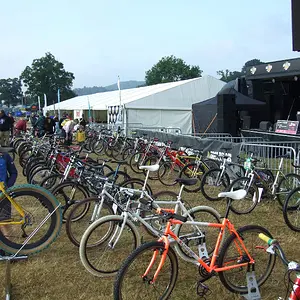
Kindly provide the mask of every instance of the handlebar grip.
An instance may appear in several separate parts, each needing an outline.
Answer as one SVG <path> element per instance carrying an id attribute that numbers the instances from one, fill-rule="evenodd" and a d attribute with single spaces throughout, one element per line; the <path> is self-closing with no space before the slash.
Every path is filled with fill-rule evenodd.
<path id="1" fill-rule="evenodd" d="M 262 233 L 260 233 L 259 236 L 260 239 L 264 241 L 269 245 L 271 245 L 272 244 L 274 240 Z"/>

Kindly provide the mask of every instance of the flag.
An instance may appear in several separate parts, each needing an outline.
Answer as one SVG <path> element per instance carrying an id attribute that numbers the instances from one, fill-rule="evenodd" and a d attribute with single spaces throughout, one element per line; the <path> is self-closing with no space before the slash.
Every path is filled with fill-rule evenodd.
<path id="1" fill-rule="evenodd" d="M 59 106 L 60 100 L 60 90 L 58 87 L 57 95 L 58 109 L 58 117 L 60 120 L 60 104 Z"/>
<path id="2" fill-rule="evenodd" d="M 121 90 L 120 83 L 120 77 L 118 75 L 117 87 L 118 85 L 118 90 L 120 91 Z"/>
<path id="3" fill-rule="evenodd" d="M 45 93 L 44 95 L 44 116 L 46 114 L 47 110 L 47 97 Z"/>
<path id="4" fill-rule="evenodd" d="M 40 96 L 38 96 L 38 109 L 40 112 L 41 109 Z"/>
<path id="5" fill-rule="evenodd" d="M 91 109 L 88 95 L 87 97 L 88 101 L 88 116 L 89 122 L 92 122 Z"/>

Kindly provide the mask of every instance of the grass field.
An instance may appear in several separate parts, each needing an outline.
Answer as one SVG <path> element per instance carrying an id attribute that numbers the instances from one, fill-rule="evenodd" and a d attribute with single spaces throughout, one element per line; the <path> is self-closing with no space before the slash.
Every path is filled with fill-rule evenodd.
<path id="1" fill-rule="evenodd" d="M 79 258 L 78 249 L 69 242 L 63 227 L 60 237 L 48 249 L 36 255 L 29 257 L 27 261 L 14 263 L 12 267 L 12 299 L 18 300 L 51 299 L 87 299 L 91 300 L 98 299 L 104 300 L 112 299 L 112 290 L 114 278 L 105 279 L 94 277 L 84 269 Z M 250 224 L 256 224 L 266 227 L 280 242 L 289 258 L 300 262 L 300 247 L 299 234 L 291 231 L 285 224 L 280 210 L 277 203 L 273 201 L 264 201 L 249 215 L 238 216 L 231 213 L 229 217 L 234 224 L 236 228 Z M 179 260 L 180 264 L 179 275 L 176 287 L 172 294 L 171 299 L 197 299 L 196 285 L 199 278 L 198 271 L 194 266 Z M 284 279 L 285 269 L 278 259 L 271 278 L 261 288 L 262 299 L 278 299 L 279 296 L 284 297 L 286 292 Z M 206 299 L 241 299 L 240 296 L 229 293 L 222 285 L 217 277 L 206 282 L 212 292 Z M 225 202 L 212 203 L 206 200 L 199 194 L 189 194 L 185 193 L 183 198 L 193 205 L 209 205 L 217 209 L 222 215 L 225 211 Z M 149 181 L 154 191 L 167 190 L 159 182 Z M 19 168 L 18 184 L 26 182 Z M 1 273 L 4 280 L 5 272 L 5 264 L 1 263 Z M 178 193 L 180 187 L 176 186 L 171 189 Z M 141 234 L 145 235 L 145 232 L 141 230 Z M 2 291 L 2 300 L 5 295 Z"/>

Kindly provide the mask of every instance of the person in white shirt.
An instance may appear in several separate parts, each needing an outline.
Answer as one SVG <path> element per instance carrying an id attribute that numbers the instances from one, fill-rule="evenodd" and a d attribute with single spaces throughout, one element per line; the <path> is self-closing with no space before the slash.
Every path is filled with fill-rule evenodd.
<path id="1" fill-rule="evenodd" d="M 65 142 L 67 145 L 71 145 L 72 143 L 72 134 L 74 127 L 78 124 L 78 120 L 77 119 L 75 120 L 68 120 L 64 125 L 62 128 L 63 128 L 66 134 L 65 141 Z"/>

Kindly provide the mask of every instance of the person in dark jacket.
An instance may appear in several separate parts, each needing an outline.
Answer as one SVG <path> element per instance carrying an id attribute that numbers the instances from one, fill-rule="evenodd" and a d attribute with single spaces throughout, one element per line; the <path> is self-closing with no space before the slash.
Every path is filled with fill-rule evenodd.
<path id="1" fill-rule="evenodd" d="M 47 111 L 46 116 L 44 120 L 45 124 L 44 122 L 44 129 L 46 134 L 54 134 L 55 130 L 55 121 L 51 118 L 50 117 L 48 112 Z"/>
<path id="2" fill-rule="evenodd" d="M 44 127 L 45 121 L 45 117 L 44 117 L 42 112 L 40 112 L 39 115 L 39 117 L 36 122 L 34 126 L 33 126 L 36 131 L 37 131 L 37 135 L 38 137 L 42 137 L 43 136 L 45 132 Z"/>
<path id="3" fill-rule="evenodd" d="M 11 135 L 13 136 L 14 126 L 15 120 L 12 114 L 13 113 L 8 113 L 8 118 L 9 116 L 11 122 L 10 126 L 11 124 L 10 131 Z"/>
<path id="4" fill-rule="evenodd" d="M 18 173 L 15 165 L 12 158 L 11 157 L 7 152 L 11 148 L 1 148 L 0 146 L 0 160 L 4 160 L 5 164 L 5 168 L 2 166 L 0 170 L 0 181 L 4 182 L 5 186 L 8 188 L 14 185 L 16 181 Z M 10 218 L 11 218 L 11 204 L 8 199 L 3 199 L 1 202 L 0 216 L 0 220 L 4 221 Z M 7 226 L 0 226 L 0 231 L 1 229 L 2 234 L 7 235 L 9 234 L 7 230 Z M 7 254 L 2 250 L 0 250 L 0 256 L 3 256 Z"/>
<path id="5" fill-rule="evenodd" d="M 4 110 L 0 110 L 0 145 L 4 147 L 9 145 L 9 138 L 11 127 L 11 122 L 10 118 L 6 115 Z"/>

